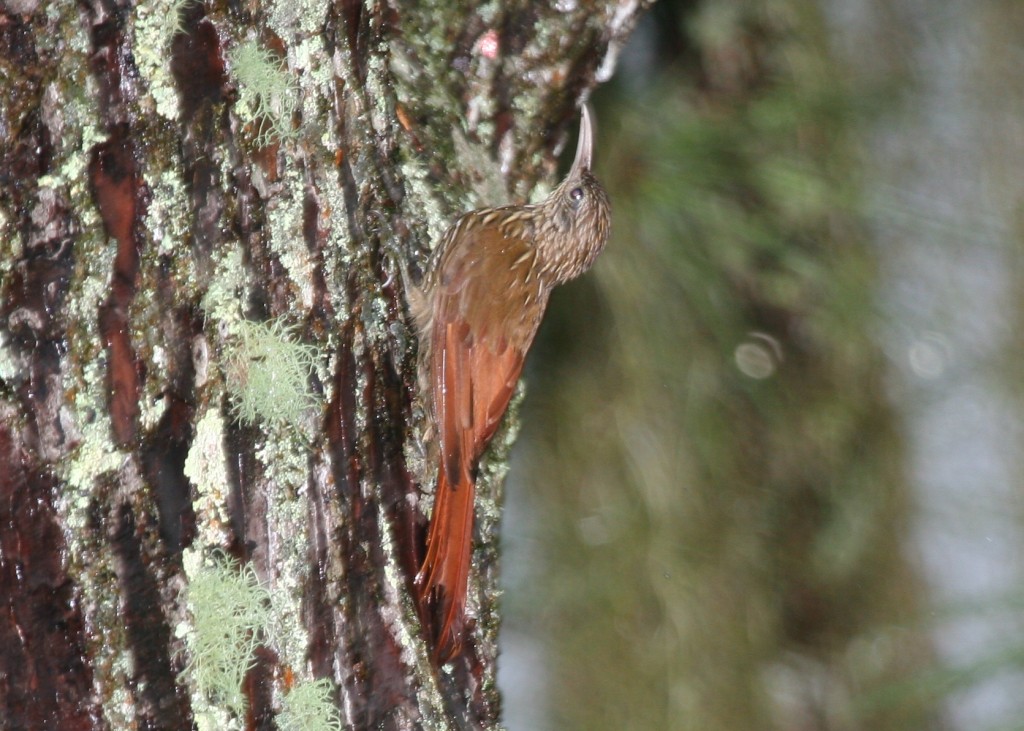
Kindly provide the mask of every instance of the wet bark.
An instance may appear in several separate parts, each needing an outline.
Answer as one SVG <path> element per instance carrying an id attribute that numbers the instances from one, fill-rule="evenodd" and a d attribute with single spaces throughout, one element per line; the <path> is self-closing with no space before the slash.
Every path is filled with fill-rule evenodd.
<path id="1" fill-rule="evenodd" d="M 496 522 L 505 458 L 501 445 L 481 472 L 482 505 L 471 602 L 477 616 L 466 654 L 441 672 L 432 668 L 412 598 L 412 578 L 420 561 L 432 473 L 415 376 L 415 338 L 407 320 L 403 291 L 454 214 L 468 207 L 528 197 L 537 182 L 550 180 L 578 99 L 606 77 L 640 7 L 631 3 L 577 3 L 554 9 L 533 4 L 408 6 L 402 3 L 209 3 L 169 0 L 134 5 L 99 2 L 41 4 L 26 0 L 0 14 L 0 55 L 5 103 L 0 112 L 0 715 L 10 729 L 283 728 L 290 693 L 313 678 L 331 679 L 331 702 L 346 729 L 496 728 L 500 713 L 496 681 Z M 225 701 L 231 690 L 204 685 L 197 675 L 210 665 L 195 638 L 197 616 L 208 609 L 188 588 L 209 566 L 255 572 L 269 619 L 248 629 L 258 642 L 245 676 L 243 711 Z"/>

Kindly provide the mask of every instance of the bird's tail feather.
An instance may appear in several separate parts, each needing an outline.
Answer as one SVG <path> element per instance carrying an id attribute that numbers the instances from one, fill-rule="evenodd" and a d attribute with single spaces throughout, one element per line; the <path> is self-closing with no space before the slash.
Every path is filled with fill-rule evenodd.
<path id="1" fill-rule="evenodd" d="M 435 655 L 441 664 L 459 653 L 462 645 L 465 620 L 465 609 L 471 558 L 475 484 L 467 469 L 463 470 L 458 483 L 452 485 L 443 467 L 440 472 L 434 500 L 434 507 L 427 540 L 427 554 L 416 578 L 421 609 L 432 625 Z"/>

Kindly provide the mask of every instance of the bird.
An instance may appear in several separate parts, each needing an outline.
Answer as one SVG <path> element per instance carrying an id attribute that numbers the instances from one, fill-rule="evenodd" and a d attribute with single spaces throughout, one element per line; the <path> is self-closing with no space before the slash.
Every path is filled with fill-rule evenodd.
<path id="1" fill-rule="evenodd" d="M 460 654 L 464 642 L 466 599 L 471 562 L 476 474 L 479 461 L 502 420 L 543 317 L 553 288 L 586 272 L 605 247 L 610 233 L 611 215 L 608 195 L 593 173 L 594 125 L 589 105 L 583 105 L 575 159 L 566 176 L 543 202 L 478 209 L 463 214 L 449 227 L 434 252 L 420 285 L 410 293 L 409 304 L 419 342 L 418 369 L 439 461 L 424 559 L 414 580 L 419 606 L 431 633 L 436 661 L 441 665 Z"/>

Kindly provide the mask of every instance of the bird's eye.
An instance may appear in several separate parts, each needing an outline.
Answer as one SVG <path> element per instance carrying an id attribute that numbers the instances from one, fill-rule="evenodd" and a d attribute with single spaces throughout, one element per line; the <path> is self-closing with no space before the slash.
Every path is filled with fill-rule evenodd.
<path id="1" fill-rule="evenodd" d="M 584 190 L 580 187 L 576 187 L 570 191 L 569 195 L 574 207 L 578 205 L 584 196 Z"/>

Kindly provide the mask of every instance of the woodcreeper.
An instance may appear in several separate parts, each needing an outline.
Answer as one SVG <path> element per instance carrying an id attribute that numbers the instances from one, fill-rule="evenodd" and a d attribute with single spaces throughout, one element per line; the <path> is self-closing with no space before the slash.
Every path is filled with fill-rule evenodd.
<path id="1" fill-rule="evenodd" d="M 610 205 L 604 189 L 590 171 L 595 137 L 590 110 L 584 105 L 575 159 L 566 177 L 542 203 L 475 210 L 462 215 L 445 233 L 420 287 L 410 293 L 410 304 L 420 342 L 419 370 L 439 448 L 439 467 L 425 558 L 416 579 L 423 614 L 433 625 L 436 658 L 442 663 L 459 653 L 462 647 L 474 517 L 475 478 L 478 461 L 493 436 L 508 405 L 553 288 L 586 272 L 606 244 L 610 227 Z"/>

